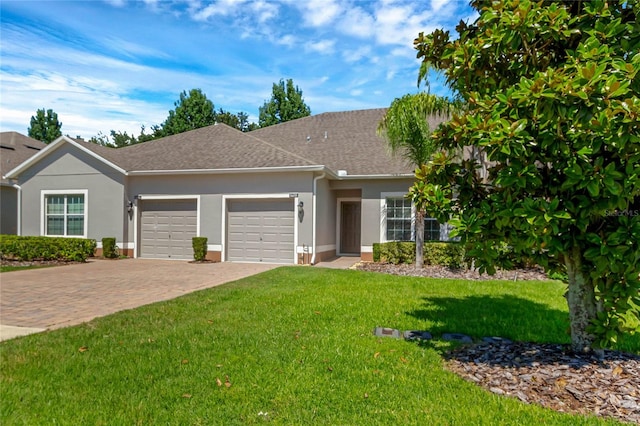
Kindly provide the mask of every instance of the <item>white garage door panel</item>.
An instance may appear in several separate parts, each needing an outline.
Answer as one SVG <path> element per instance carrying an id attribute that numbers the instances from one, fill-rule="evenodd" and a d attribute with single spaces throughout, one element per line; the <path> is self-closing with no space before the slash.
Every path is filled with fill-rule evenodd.
<path id="1" fill-rule="evenodd" d="M 141 223 L 141 257 L 156 258 L 185 259 L 193 259 L 192 238 L 197 236 L 197 200 L 152 200 L 142 202 Z"/>
<path id="2" fill-rule="evenodd" d="M 294 262 L 294 235 L 295 229 L 293 200 L 233 200 L 229 202 L 228 215 L 228 241 L 227 258 L 231 261 L 278 263 L 290 264 Z"/>

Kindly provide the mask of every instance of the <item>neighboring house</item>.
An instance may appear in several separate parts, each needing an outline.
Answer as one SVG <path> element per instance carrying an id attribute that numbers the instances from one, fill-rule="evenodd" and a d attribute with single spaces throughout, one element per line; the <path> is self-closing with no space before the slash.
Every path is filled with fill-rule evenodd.
<path id="1" fill-rule="evenodd" d="M 385 109 L 366 110 L 319 114 L 244 133 L 223 124 L 219 124 L 119 149 L 110 148 L 62 137 L 9 173 L 22 187 L 22 235 L 61 235 L 94 238 L 100 244 L 102 237 L 115 237 L 122 252 L 132 257 L 192 259 L 192 236 L 208 237 L 209 258 L 213 260 L 282 263 L 313 263 L 339 255 L 355 255 L 371 261 L 373 244 L 377 242 L 412 239 L 413 211 L 410 201 L 404 198 L 413 181 L 413 170 L 400 158 L 391 158 L 384 142 L 375 132 Z M 432 220 L 428 239 L 440 239 L 442 227 Z"/>
<path id="2" fill-rule="evenodd" d="M 19 226 L 18 217 L 18 201 L 20 197 L 20 189 L 15 183 L 5 178 L 5 174 L 16 167 L 23 162 L 37 153 L 46 146 L 46 144 L 16 132 L 1 132 L 0 138 L 0 234 L 17 234 Z"/>

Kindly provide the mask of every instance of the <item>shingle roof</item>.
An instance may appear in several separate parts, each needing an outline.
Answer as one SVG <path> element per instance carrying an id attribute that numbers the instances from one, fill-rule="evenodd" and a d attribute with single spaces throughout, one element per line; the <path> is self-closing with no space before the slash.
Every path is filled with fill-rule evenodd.
<path id="1" fill-rule="evenodd" d="M 287 122 L 246 133 L 241 132 L 224 124 L 218 124 L 163 138 L 117 149 L 102 146 L 80 140 L 74 140 L 80 146 L 127 172 L 248 169 L 261 168 L 302 167 L 324 166 L 337 173 L 343 169 L 349 175 L 384 175 L 409 174 L 413 173 L 413 166 L 400 157 L 392 157 L 387 150 L 387 143 L 375 132 L 387 109 L 377 109 L 324 113 Z M 29 157 L 24 157 L 2 171 L 9 171 Z M 35 144 L 45 145 L 16 133 L 10 132 L 19 137 L 30 140 Z M 432 125 L 436 125 L 440 120 L 434 119 Z"/>
<path id="2" fill-rule="evenodd" d="M 287 152 L 283 149 L 232 128 L 224 124 L 214 125 L 115 150 L 119 156 L 116 162 L 128 171 L 137 170 L 177 170 L 210 169 L 255 168 L 293 166 L 310 166 L 318 164 L 294 154 Z"/>
<path id="3" fill-rule="evenodd" d="M 376 134 L 378 125 L 387 110 L 385 108 L 376 109 L 323 113 L 252 131 L 250 134 L 279 146 L 288 151 L 311 159 L 335 171 L 346 170 L 348 175 L 384 175 L 413 173 L 414 167 L 401 157 L 393 157 L 388 153 L 386 141 Z"/>
<path id="4" fill-rule="evenodd" d="M 4 176 L 8 172 L 29 158 L 36 154 L 42 149 L 46 147 L 46 144 L 16 132 L 0 132 L 0 176 Z M 8 180 L 2 179 L 2 183 L 8 183 Z"/>

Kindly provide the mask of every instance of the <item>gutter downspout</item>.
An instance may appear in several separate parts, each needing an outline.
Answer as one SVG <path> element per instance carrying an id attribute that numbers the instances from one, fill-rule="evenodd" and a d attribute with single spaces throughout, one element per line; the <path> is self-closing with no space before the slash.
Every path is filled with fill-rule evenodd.
<path id="1" fill-rule="evenodd" d="M 316 245 L 316 232 L 317 222 L 316 218 L 317 208 L 316 196 L 317 188 L 317 184 L 318 180 L 323 179 L 327 173 L 323 172 L 321 175 L 314 177 L 313 181 L 312 204 L 312 215 L 313 219 L 312 226 L 312 248 L 313 252 L 311 260 L 311 265 L 315 265 L 316 261 L 316 252 L 317 254 Z"/>
<path id="2" fill-rule="evenodd" d="M 12 187 L 17 190 L 17 210 L 16 225 L 17 229 L 16 230 L 16 234 L 21 237 L 21 200 L 22 196 L 21 191 L 22 191 L 21 187 L 17 184 L 12 184 Z"/>

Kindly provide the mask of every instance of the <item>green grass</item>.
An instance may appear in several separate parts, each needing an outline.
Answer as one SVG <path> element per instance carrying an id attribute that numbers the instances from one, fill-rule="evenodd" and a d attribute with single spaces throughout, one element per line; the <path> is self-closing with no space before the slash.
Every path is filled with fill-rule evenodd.
<path id="1" fill-rule="evenodd" d="M 492 335 L 539 342 L 567 342 L 567 311 L 559 282 L 478 282 L 397 277 L 371 273 L 299 267 L 281 268 L 216 288 L 105 317 L 83 325 L 15 339 L 0 344 L 0 424 L 151 424 L 220 425 L 272 423 L 290 425 L 314 424 L 331 425 L 573 425 L 618 424 L 613 421 L 563 414 L 489 393 L 443 369 L 443 354 L 451 344 L 437 339 L 424 344 L 372 336 L 374 326 L 471 334 L 475 338 Z M 630 337 L 619 343 L 624 350 L 639 352 L 640 339 Z"/>
<path id="2" fill-rule="evenodd" d="M 0 267 L 0 273 L 7 272 L 18 271 L 32 269 L 50 267 L 57 266 L 55 265 L 35 265 L 19 266 L 3 265 L 1 266 Z"/>

